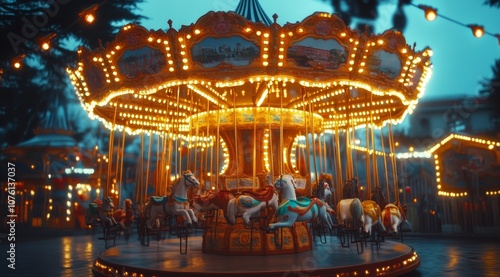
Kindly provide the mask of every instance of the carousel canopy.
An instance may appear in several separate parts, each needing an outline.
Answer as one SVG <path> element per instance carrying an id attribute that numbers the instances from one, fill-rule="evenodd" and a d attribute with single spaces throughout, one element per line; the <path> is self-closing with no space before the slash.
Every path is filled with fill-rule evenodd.
<path id="1" fill-rule="evenodd" d="M 262 8 L 257 0 L 241 0 L 238 5 L 235 11 L 237 14 L 241 15 L 247 19 L 248 20 L 255 22 L 261 22 L 268 26 L 269 26 L 273 23 L 272 22 Z"/>
<path id="2" fill-rule="evenodd" d="M 401 32 L 389 30 L 379 35 L 356 32 L 347 27 L 338 16 L 324 13 L 316 13 L 299 22 L 280 25 L 275 22 L 268 26 L 261 22 L 253 22 L 235 12 L 218 12 L 210 11 L 195 23 L 176 30 L 171 27 L 165 32 L 161 30 L 149 30 L 134 24 L 124 26 L 113 41 L 99 49 L 79 48 L 77 66 L 67 69 L 82 104 L 92 118 L 99 118 L 110 128 L 123 128 L 130 133 L 147 132 L 187 135 L 201 127 L 234 128 L 236 124 L 241 128 L 256 126 L 295 128 L 308 127 L 309 133 L 367 125 L 381 126 L 388 122 L 398 123 L 414 109 L 431 75 L 430 49 L 415 51 L 415 45 L 409 46 Z M 245 15 L 245 1 L 241 1 L 238 10 Z"/>

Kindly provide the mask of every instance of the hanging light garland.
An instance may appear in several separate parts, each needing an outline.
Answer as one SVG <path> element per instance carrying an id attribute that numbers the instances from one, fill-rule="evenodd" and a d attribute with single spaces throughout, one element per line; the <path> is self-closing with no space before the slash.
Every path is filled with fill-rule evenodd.
<path id="1" fill-rule="evenodd" d="M 456 20 L 441 14 L 439 14 L 437 9 L 429 6 L 423 5 L 418 5 L 410 3 L 411 6 L 415 7 L 424 11 L 425 18 L 429 21 L 433 21 L 439 17 L 456 24 L 470 29 L 475 37 L 478 38 L 482 37 L 484 35 L 488 35 L 497 38 L 499 46 L 500 44 L 500 34 L 494 34 L 490 32 L 486 31 L 482 25 L 474 24 L 465 24 L 460 22 Z"/>
<path id="2" fill-rule="evenodd" d="M 88 24 L 93 24 L 96 18 L 96 11 L 109 0 L 106 0 L 99 4 L 95 4 L 87 8 L 80 12 L 78 17 L 75 22 L 74 22 L 67 27 L 66 30 L 70 28 L 80 20 L 82 20 Z M 50 41 L 58 35 L 55 33 L 51 33 L 45 36 L 38 39 L 39 47 L 44 51 L 48 51 L 51 47 Z M 15 70 L 22 68 L 22 63 L 27 54 L 22 54 L 17 56 L 12 59 L 11 65 Z"/>

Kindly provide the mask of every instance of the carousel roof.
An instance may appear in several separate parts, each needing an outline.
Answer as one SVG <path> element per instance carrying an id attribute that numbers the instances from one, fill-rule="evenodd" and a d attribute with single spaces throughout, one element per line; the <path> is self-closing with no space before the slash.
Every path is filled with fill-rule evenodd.
<path id="1" fill-rule="evenodd" d="M 247 19 L 248 20 L 255 22 L 261 22 L 268 26 L 272 24 L 271 20 L 264 11 L 257 0 L 240 0 L 240 1 L 235 11 L 237 14 L 241 15 Z"/>
<path id="2" fill-rule="evenodd" d="M 260 124 L 272 127 L 288 125 L 298 129 L 308 125 L 310 130 L 345 129 L 366 124 L 380 126 L 390 121 L 397 123 L 414 109 L 431 75 L 430 48 L 416 51 L 398 30 L 390 30 L 378 35 L 357 32 L 347 27 L 341 19 L 334 14 L 316 13 L 297 23 L 288 23 L 282 26 L 274 22 L 267 26 L 261 22 L 254 22 L 234 12 L 218 12 L 210 11 L 195 23 L 176 30 L 171 27 L 165 32 L 161 30 L 148 30 L 138 25 L 130 24 L 123 27 L 112 42 L 99 49 L 80 48 L 77 66 L 67 70 L 83 106 L 92 118 L 98 117 L 110 128 L 122 128 L 130 132 L 152 132 L 185 135 L 200 127 L 233 128 L 237 126 Z"/>

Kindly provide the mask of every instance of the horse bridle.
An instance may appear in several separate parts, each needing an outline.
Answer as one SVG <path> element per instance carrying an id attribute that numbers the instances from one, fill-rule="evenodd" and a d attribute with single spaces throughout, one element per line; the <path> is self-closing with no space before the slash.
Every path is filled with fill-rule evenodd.
<path id="1" fill-rule="evenodd" d="M 284 186 L 282 185 L 283 181 L 283 178 L 284 174 L 281 174 L 279 180 L 280 186 Z M 291 178 L 292 180 L 292 184 L 294 191 L 297 187 L 294 181 L 293 177 Z"/>
<path id="2" fill-rule="evenodd" d="M 193 173 L 189 171 L 185 171 L 184 173 L 183 171 L 183 176 L 186 181 L 187 182 L 188 182 L 194 187 L 196 187 L 197 186 L 196 181 L 195 183 L 191 177 L 195 176 L 194 175 Z"/>

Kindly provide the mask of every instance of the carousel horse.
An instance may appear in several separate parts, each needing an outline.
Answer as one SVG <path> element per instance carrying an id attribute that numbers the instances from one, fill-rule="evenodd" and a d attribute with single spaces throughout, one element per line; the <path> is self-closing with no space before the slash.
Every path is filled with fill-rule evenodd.
<path id="1" fill-rule="evenodd" d="M 113 217 L 119 224 L 123 225 L 124 228 L 128 228 L 132 225 L 134 218 L 134 212 L 132 202 L 132 200 L 127 198 L 124 202 L 125 205 L 125 209 L 118 209 L 113 213 Z"/>
<path id="2" fill-rule="evenodd" d="M 347 199 L 358 198 L 359 196 L 358 178 L 356 177 L 352 178 L 354 179 L 346 180 L 343 187 L 343 195 L 342 199 Z"/>
<path id="3" fill-rule="evenodd" d="M 224 214 L 227 214 L 227 206 L 229 201 L 235 197 L 229 190 L 221 190 L 216 193 L 210 190 L 206 195 L 196 195 L 192 201 L 193 212 L 196 214 L 203 210 L 215 210 L 222 209 L 224 212 Z"/>
<path id="4" fill-rule="evenodd" d="M 374 201 L 378 204 L 379 207 L 385 207 L 387 204 L 387 202 L 380 186 L 377 186 L 373 189 L 372 194 L 370 199 Z"/>
<path id="5" fill-rule="evenodd" d="M 282 202 L 276 211 L 277 221 L 276 223 L 269 224 L 267 231 L 269 232 L 273 231 L 277 228 L 290 227 L 296 222 L 303 222 L 318 218 L 327 225 L 329 230 L 332 230 L 333 226 L 333 222 L 328 212 L 326 203 L 317 198 L 312 198 L 300 197 L 298 200 L 295 193 L 296 185 L 294 178 L 291 175 L 287 174 L 281 176 L 275 183 L 276 190 L 280 192 Z"/>
<path id="6" fill-rule="evenodd" d="M 381 215 L 383 222 L 384 227 L 387 229 L 388 234 L 395 233 L 399 232 L 398 231 L 398 226 L 404 221 L 404 217 L 400 207 L 394 204 L 387 204 L 381 213 Z"/>
<path id="7" fill-rule="evenodd" d="M 94 200 L 89 204 L 86 215 L 86 223 L 91 226 L 95 225 L 99 223 L 103 224 L 103 228 L 108 228 L 120 226 L 113 216 L 114 209 L 114 205 L 112 197 L 105 197 L 102 202 L 99 198 Z"/>
<path id="8" fill-rule="evenodd" d="M 160 219 L 162 219 L 169 215 L 182 216 L 185 225 L 189 228 L 191 228 L 193 224 L 197 224 L 197 219 L 193 211 L 189 206 L 189 202 L 187 196 L 187 191 L 189 187 L 198 188 L 200 183 L 194 176 L 193 172 L 187 170 L 182 173 L 182 176 L 172 183 L 172 194 L 169 196 L 152 196 L 149 202 L 147 202 L 144 208 L 144 215 L 146 218 L 146 225 L 148 229 L 153 229 L 153 227 L 159 228 Z"/>
<path id="9" fill-rule="evenodd" d="M 322 179 L 320 178 L 318 183 L 314 191 L 314 196 L 318 198 L 324 202 L 327 203 L 328 201 L 332 196 L 332 194 L 330 184 L 326 179 Z"/>
<path id="10" fill-rule="evenodd" d="M 314 197 L 318 198 L 320 200 L 325 204 L 327 208 L 327 212 L 333 216 L 335 212 L 328 203 L 330 199 L 334 196 L 333 195 L 331 191 L 330 183 L 327 179 L 321 178 L 320 178 L 318 183 L 313 193 Z M 299 200 L 302 197 L 298 197 Z"/>
<path id="11" fill-rule="evenodd" d="M 385 231 L 385 228 L 382 222 L 381 215 L 381 211 L 379 205 L 374 201 L 370 200 L 366 200 L 361 203 L 362 205 L 364 216 L 364 228 L 365 233 L 371 235 L 372 227 L 373 226 L 377 225 L 381 227 L 382 231 Z"/>
<path id="12" fill-rule="evenodd" d="M 87 226 L 94 226 L 100 223 L 101 222 L 99 216 L 99 211 L 102 205 L 102 201 L 100 199 L 96 198 L 96 199 L 89 203 L 86 214 L 85 218 Z"/>
<path id="13" fill-rule="evenodd" d="M 343 199 L 338 202 L 336 211 L 337 219 L 339 224 L 343 224 L 347 227 L 359 227 L 363 226 L 364 220 L 364 214 L 362 205 L 361 201 L 357 198 L 350 198 L 348 199 Z"/>
<path id="14" fill-rule="evenodd" d="M 99 210 L 99 217 L 101 222 L 105 228 L 110 228 L 123 227 L 123 225 L 119 224 L 115 218 L 113 216 L 115 207 L 112 198 L 108 196 L 103 199 L 102 205 L 100 209 Z"/>
<path id="15" fill-rule="evenodd" d="M 265 185 L 272 186 L 273 186 L 273 176 L 271 172 L 269 172 L 264 176 L 266 176 L 265 179 Z"/>
<path id="16" fill-rule="evenodd" d="M 255 192 L 251 191 L 243 191 L 242 194 L 237 195 L 232 199 L 230 199 L 227 206 L 226 221 L 231 225 L 236 224 L 236 216 L 241 215 L 246 226 L 252 226 L 250 221 L 251 216 L 257 213 L 266 208 L 270 207 L 276 209 L 278 208 L 278 204 L 279 198 L 278 194 L 273 186 L 266 186 Z"/>

